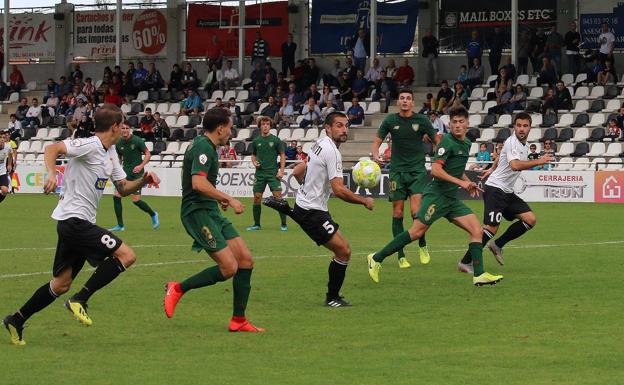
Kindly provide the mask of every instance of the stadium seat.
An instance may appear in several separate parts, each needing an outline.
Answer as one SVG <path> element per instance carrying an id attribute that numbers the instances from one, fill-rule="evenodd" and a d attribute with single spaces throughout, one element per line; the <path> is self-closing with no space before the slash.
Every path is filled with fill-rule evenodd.
<path id="1" fill-rule="evenodd" d="M 605 135 L 605 129 L 601 127 L 597 127 L 592 130 L 590 135 L 587 141 L 592 142 L 598 142 L 602 141 Z"/>
<path id="2" fill-rule="evenodd" d="M 576 113 L 582 113 L 586 112 L 589 108 L 589 104 L 588 100 L 578 100 L 576 104 L 574 109 L 573 109 L 569 112 Z"/>
<path id="3" fill-rule="evenodd" d="M 168 115 L 177 115 L 180 111 L 181 107 L 179 103 L 171 103 L 170 105 L 169 103 L 169 108 Z"/>
<path id="4" fill-rule="evenodd" d="M 470 95 L 468 99 L 470 101 L 479 101 L 485 99 L 484 90 L 483 88 L 473 88 Z"/>
<path id="5" fill-rule="evenodd" d="M 478 100 L 470 102 L 469 111 L 468 109 L 469 114 L 478 114 L 483 108 L 483 103 L 480 101 Z"/>
<path id="6" fill-rule="evenodd" d="M 248 90 L 241 90 L 237 93 L 236 100 L 238 102 L 245 102 L 249 98 L 249 94 Z"/>
<path id="7" fill-rule="evenodd" d="M 589 116 L 587 113 L 581 113 L 576 116 L 574 123 L 573 123 L 568 126 L 575 128 L 582 127 L 586 126 L 589 122 L 590 121 Z"/>
<path id="8" fill-rule="evenodd" d="M 167 126 L 172 127 L 180 127 L 176 125 L 177 119 L 178 119 L 177 116 L 167 116 L 165 119 Z"/>
<path id="9" fill-rule="evenodd" d="M 141 102 L 134 102 L 134 100 L 131 104 L 131 111 L 127 114 L 130 115 L 137 115 L 141 112 L 143 111 L 143 103 Z"/>
<path id="10" fill-rule="evenodd" d="M 602 98 L 606 100 L 610 100 L 618 97 L 618 87 L 612 84 L 611 85 L 607 85 L 605 88 L 604 94 Z"/>
<path id="11" fill-rule="evenodd" d="M 55 139 L 56 138 L 60 136 L 60 129 L 58 128 L 51 128 L 48 132 L 47 136 L 43 139 L 46 141 L 54 141 Z"/>
<path id="12" fill-rule="evenodd" d="M 290 125 L 291 128 L 299 128 L 302 121 L 303 121 L 304 117 L 303 115 L 300 115 L 296 117 L 295 122 Z"/>
<path id="13" fill-rule="evenodd" d="M 589 113 L 596 113 L 602 111 L 605 107 L 605 105 L 604 100 L 600 99 L 595 99 L 597 100 L 593 100 L 590 106 L 590 108 L 586 111 Z"/>
<path id="14" fill-rule="evenodd" d="M 291 141 L 299 141 L 305 137 L 305 130 L 301 128 L 294 128 L 292 131 L 291 135 L 288 140 Z"/>
<path id="15" fill-rule="evenodd" d="M 490 83 L 496 80 L 498 76 L 498 74 L 493 74 L 489 76 L 488 77 L 486 81 L 482 86 L 485 87 L 490 87 Z"/>
<path id="16" fill-rule="evenodd" d="M 186 141 L 192 141 L 197 135 L 198 134 L 196 129 L 194 128 L 190 128 L 185 130 L 183 140 Z"/>
<path id="17" fill-rule="evenodd" d="M 574 81 L 574 75 L 572 74 L 566 73 L 561 76 L 561 81 L 563 81 L 564 85 L 567 86 L 571 85 Z"/>
<path id="18" fill-rule="evenodd" d="M 620 170 L 623 168 L 622 159 L 620 158 L 613 158 L 608 161 L 609 164 L 605 168 L 605 170 L 611 171 Z"/>
<path id="19" fill-rule="evenodd" d="M 376 101 L 369 103 L 367 108 L 365 112 L 365 114 L 376 114 L 381 112 L 381 106 L 380 102 Z"/>
<path id="20" fill-rule="evenodd" d="M 543 123 L 543 119 L 542 114 L 531 114 L 531 127 L 536 128 L 540 127 Z"/>
<path id="21" fill-rule="evenodd" d="M 540 137 L 541 139 L 542 132 L 541 134 L 541 129 L 537 128 L 531 128 L 527 137 L 527 142 L 534 142 L 539 141 Z"/>
<path id="22" fill-rule="evenodd" d="M 232 97 L 236 98 L 236 91 L 234 90 L 227 90 L 223 95 L 222 100 L 226 101 L 230 99 Z"/>
<path id="23" fill-rule="evenodd" d="M 158 102 L 160 95 L 158 90 L 152 90 L 148 91 L 148 99 L 145 101 L 148 102 Z"/>
<path id="24" fill-rule="evenodd" d="M 508 127 L 504 127 L 499 130 L 496 136 L 492 141 L 492 142 L 497 143 L 501 143 L 506 142 L 504 141 L 512 135 L 511 131 Z"/>
<path id="25" fill-rule="evenodd" d="M 473 127 L 475 128 L 479 126 L 482 122 L 482 119 L 481 115 L 477 114 L 473 114 L 475 115 L 469 115 L 469 127 Z"/>
<path id="26" fill-rule="evenodd" d="M 321 129 L 323 130 L 320 130 L 319 135 L 319 139 L 321 139 L 327 136 L 326 130 L 325 129 Z"/>
<path id="27" fill-rule="evenodd" d="M 564 156 L 569 156 L 574 150 L 574 146 L 572 143 L 568 142 L 567 143 L 563 143 L 557 152 L 557 155 Z"/>
<path id="28" fill-rule="evenodd" d="M 587 99 L 589 95 L 589 88 L 586 86 L 582 86 L 578 87 L 572 97 L 572 99 Z"/>
<path id="29" fill-rule="evenodd" d="M 314 141 L 318 139 L 318 129 L 314 128 L 308 128 L 302 141 Z"/>
<path id="30" fill-rule="evenodd" d="M 239 129 L 236 137 L 234 140 L 238 141 L 242 141 L 247 139 L 250 135 L 251 134 L 250 129 L 246 128 L 241 128 L 243 129 Z"/>
<path id="31" fill-rule="evenodd" d="M 575 171 L 584 171 L 588 169 L 591 165 L 591 163 L 588 158 L 584 157 L 579 157 L 581 158 L 576 159 L 574 164 L 570 170 Z"/>
<path id="32" fill-rule="evenodd" d="M 608 101 L 606 107 L 600 112 L 609 113 L 610 113 L 618 111 L 621 106 L 621 105 L 620 101 L 616 99 L 613 99 Z"/>
<path id="33" fill-rule="evenodd" d="M 30 139 L 35 140 L 43 140 L 47 137 L 48 131 L 48 129 L 46 128 L 40 128 L 38 129 L 37 130 L 37 134 L 33 137 Z"/>
<path id="34" fill-rule="evenodd" d="M 241 142 L 236 142 L 233 147 L 236 153 L 241 156 L 244 152 L 246 147 L 246 145 L 244 142 L 240 141 Z"/>
<path id="35" fill-rule="evenodd" d="M 479 113 L 484 114 L 489 114 L 489 109 L 497 105 L 496 101 L 487 101 L 483 107 L 483 110 Z"/>
<path id="36" fill-rule="evenodd" d="M 135 102 L 139 102 L 141 103 L 147 100 L 149 96 L 148 92 L 146 91 L 140 91 L 137 96 L 135 100 L 132 101 Z M 98 88 L 97 85 L 96 88 Z"/>
<path id="37" fill-rule="evenodd" d="M 28 141 L 21 141 L 17 149 L 17 151 L 18 153 L 23 152 L 28 152 L 30 147 L 30 142 Z"/>
<path id="38" fill-rule="evenodd" d="M 36 155 L 31 153 L 32 154 L 27 154 L 24 156 L 23 163 L 28 165 L 33 164 L 35 163 Z"/>
<path id="39" fill-rule="evenodd" d="M 171 141 L 167 143 L 167 146 L 165 150 L 161 152 L 161 155 L 176 154 L 179 148 L 179 142 Z"/>
<path id="40" fill-rule="evenodd" d="M 594 170 L 596 171 L 604 169 L 607 165 L 607 162 L 605 158 L 601 157 L 597 157 L 592 160 L 590 165 L 589 170 Z"/>
<path id="41" fill-rule="evenodd" d="M 186 128 L 194 128 L 201 125 L 201 116 L 193 114 L 188 116 L 188 123 L 182 127 Z"/>
<path id="42" fill-rule="evenodd" d="M 576 77 L 575 84 L 581 83 L 587 80 L 587 73 L 579 73 Z"/>
<path id="43" fill-rule="evenodd" d="M 622 144 L 620 143 L 614 142 L 616 143 L 610 143 L 607 148 L 603 155 L 606 156 L 611 157 L 615 157 L 622 153 Z"/>
<path id="44" fill-rule="evenodd" d="M 262 102 L 264 103 L 261 103 L 257 111 L 253 113 L 255 114 L 253 115 L 260 115 L 260 111 L 262 111 L 267 105 L 268 107 L 268 103 L 266 102 Z"/>
<path id="45" fill-rule="evenodd" d="M 575 132 L 574 137 L 569 140 L 572 142 L 579 142 L 587 140 L 589 136 L 589 132 L 588 128 L 584 127 L 582 127 L 575 130 Z"/>
<path id="46" fill-rule="evenodd" d="M 180 146 L 176 153 L 178 155 L 183 155 L 186 151 L 188 148 L 190 144 L 190 142 L 182 142 L 180 145 Z"/>
<path id="47" fill-rule="evenodd" d="M 150 141 L 146 141 L 148 142 L 145 142 L 146 147 L 149 152 L 151 153 L 153 151 L 154 147 L 154 143 Z"/>
<path id="48" fill-rule="evenodd" d="M 283 140 L 283 141 L 288 139 L 289 138 L 290 138 L 291 133 L 291 129 L 289 128 L 284 128 L 279 131 L 278 135 L 277 135 L 279 139 Z"/>
<path id="49" fill-rule="evenodd" d="M 122 113 L 125 115 L 129 114 L 131 111 L 131 104 L 125 103 L 123 104 L 122 104 L 120 108 L 121 108 Z"/>
<path id="50" fill-rule="evenodd" d="M 34 162 L 35 165 L 44 165 L 44 154 L 40 153 L 36 158 Z"/>
<path id="51" fill-rule="evenodd" d="M 482 122 L 478 127 L 479 128 L 489 128 L 493 126 L 497 121 L 497 119 L 496 115 L 492 114 L 487 114 L 489 115 L 486 115 Z"/>
<path id="52" fill-rule="evenodd" d="M 175 160 L 175 156 L 173 155 L 164 155 L 160 164 L 160 167 L 164 167 L 167 168 L 172 167 Z"/>
<path id="53" fill-rule="evenodd" d="M 472 142 L 476 142 L 479 137 L 480 137 L 481 133 L 479 129 L 477 128 L 469 128 L 467 132 L 466 137 Z"/>
<path id="54" fill-rule="evenodd" d="M 542 87 L 533 87 L 531 90 L 527 99 L 534 100 L 538 100 L 542 98 L 544 94 L 544 91 Z"/>
<path id="55" fill-rule="evenodd" d="M 573 132 L 572 128 L 566 127 L 567 128 L 562 128 L 559 132 L 558 137 L 554 140 L 557 142 L 566 142 L 570 140 L 573 136 Z"/>
<path id="56" fill-rule="evenodd" d="M 590 151 L 585 155 L 589 157 L 594 157 L 603 156 L 606 151 L 606 144 L 601 142 L 597 142 L 592 145 Z"/>
<path id="57" fill-rule="evenodd" d="M 579 142 L 581 143 L 577 143 L 575 148 L 573 152 L 569 154 L 569 156 L 576 157 L 580 157 L 585 156 L 588 152 L 589 154 L 589 144 L 585 142 Z M 562 147 L 563 149 L 563 144 Z"/>
<path id="58" fill-rule="evenodd" d="M 304 143 L 302 147 L 302 151 L 307 154 L 311 151 L 311 149 L 314 144 L 314 142 L 306 142 L 308 143 Z"/>
<path id="59" fill-rule="evenodd" d="M 445 115 L 440 116 L 440 120 L 447 126 L 449 125 L 450 121 L 450 116 L 445 114 Z"/>
<path id="60" fill-rule="evenodd" d="M 477 142 L 490 142 L 495 137 L 495 133 L 494 129 L 488 128 L 486 128 L 482 130 L 481 135 L 477 140 Z"/>
<path id="61" fill-rule="evenodd" d="M 247 142 L 246 145 L 245 149 L 243 153 L 245 155 L 252 155 L 253 149 L 253 143 L 251 142 Z M 253 165 L 250 166 L 253 167 Z"/>
<path id="62" fill-rule="evenodd" d="M 221 98 L 223 101 L 223 98 L 224 94 L 222 90 L 216 90 L 214 91 L 213 91 L 210 97 L 211 98 L 206 99 L 207 102 L 215 102 L 217 98 Z"/>
<path id="63" fill-rule="evenodd" d="M 543 121 L 541 122 L 543 123 L 538 126 L 541 128 L 547 128 L 555 126 L 558 122 L 558 117 L 556 113 L 550 112 L 542 116 Z"/>
<path id="64" fill-rule="evenodd" d="M 601 126 L 606 122 L 605 115 L 601 113 L 595 113 L 597 114 L 593 114 L 591 118 L 589 123 L 586 124 L 587 127 L 596 127 Z"/>
<path id="65" fill-rule="evenodd" d="M 169 113 L 169 103 L 161 103 L 157 105 L 156 113 L 157 111 L 161 116 Z"/>
<path id="66" fill-rule="evenodd" d="M 138 114 L 140 115 L 144 115 L 146 110 L 149 108 L 150 109 L 152 113 L 156 112 L 156 104 L 154 103 L 147 103 L 143 105 L 145 106 L 144 107 L 143 111 Z"/>
<path id="67" fill-rule="evenodd" d="M 479 146 L 481 146 L 477 143 L 472 142 L 469 152 L 469 155 L 472 156 L 476 156 L 479 150 Z"/>
<path id="68" fill-rule="evenodd" d="M 560 159 L 559 159 L 558 163 L 555 165 L 554 169 L 559 171 L 563 171 L 570 170 L 573 166 L 573 159 L 569 157 L 564 157 Z"/>
<path id="69" fill-rule="evenodd" d="M 493 125 L 494 128 L 498 128 L 507 127 L 512 123 L 512 116 L 509 114 L 502 114 L 504 115 L 500 115 L 497 123 Z"/>
<path id="70" fill-rule="evenodd" d="M 527 85 L 528 84 L 530 79 L 528 75 L 526 74 L 520 74 L 522 75 L 518 75 L 516 81 L 516 85 L 522 85 L 523 87 Z"/>
<path id="71" fill-rule="evenodd" d="M 271 128 L 269 131 L 270 136 L 271 135 L 273 135 L 277 136 L 278 132 L 279 131 L 275 128 Z"/>
<path id="72" fill-rule="evenodd" d="M 587 99 L 596 99 L 601 98 L 604 96 L 605 92 L 604 86 L 602 86 L 598 85 L 593 87 L 590 94 L 587 97 Z"/>
<path id="73" fill-rule="evenodd" d="M 183 127 L 189 124 L 189 116 L 185 115 L 184 115 L 177 117 L 176 123 L 174 127 Z"/>

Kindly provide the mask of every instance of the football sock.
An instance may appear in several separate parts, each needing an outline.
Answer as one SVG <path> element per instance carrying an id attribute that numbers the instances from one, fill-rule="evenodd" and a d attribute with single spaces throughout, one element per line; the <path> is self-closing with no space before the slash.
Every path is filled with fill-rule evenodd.
<path id="1" fill-rule="evenodd" d="M 40 311 L 55 301 L 58 296 L 51 288 L 51 283 L 46 283 L 34 292 L 30 299 L 20 308 L 19 312 L 14 314 L 15 317 L 23 323 L 28 319 L 34 314 Z"/>
<path id="2" fill-rule="evenodd" d="M 485 229 L 483 229 L 482 236 L 482 246 L 485 246 L 491 238 L 493 238 L 494 234 L 492 234 L 489 230 Z M 470 251 L 471 250 L 467 250 L 464 256 L 461 261 L 461 263 L 468 264 L 472 262 Z"/>
<path id="3" fill-rule="evenodd" d="M 0 193 L 0 202 L 2 202 L 6 197 L 6 195 L 2 193 Z"/>
<path id="4" fill-rule="evenodd" d="M 283 213 L 279 213 L 280 218 L 281 222 L 282 227 L 283 226 L 286 226 L 287 216 Z"/>
<path id="5" fill-rule="evenodd" d="M 404 232 L 403 220 L 402 216 L 401 218 L 393 217 L 392 220 L 392 234 L 394 238 L 403 232 Z M 405 257 L 405 254 L 403 249 L 399 249 L 401 250 L 398 250 L 398 257 L 399 259 Z"/>
<path id="6" fill-rule="evenodd" d="M 412 240 L 408 231 L 404 231 L 404 232 L 395 237 L 395 238 L 382 249 L 373 256 L 373 259 L 377 262 L 381 263 L 388 256 L 394 253 L 403 248 L 407 245 L 412 242 Z"/>
<path id="7" fill-rule="evenodd" d="M 425 237 L 425 234 L 423 234 L 423 235 L 420 239 L 419 237 L 418 244 L 419 242 L 419 247 L 426 247 L 427 245 Z"/>
<path id="8" fill-rule="evenodd" d="M 328 282 L 328 286 L 327 299 L 334 299 L 339 297 L 340 290 L 343 284 L 346 272 L 347 263 L 340 261 L 335 258 L 333 258 L 329 265 L 328 272 L 329 278 Z"/>
<path id="9" fill-rule="evenodd" d="M 253 213 L 254 225 L 256 226 L 260 226 L 261 208 L 261 204 L 254 204 L 253 207 Z"/>
<path id="10" fill-rule="evenodd" d="M 122 263 L 116 257 L 112 256 L 101 262 L 95 271 L 87 281 L 82 289 L 72 297 L 73 299 L 85 302 L 98 290 L 109 284 L 112 281 L 121 273 L 126 270 Z"/>
<path id="11" fill-rule="evenodd" d="M 494 242 L 499 248 L 503 248 L 507 243 L 521 236 L 532 228 L 532 226 L 522 220 L 518 220 L 508 227 L 504 234 L 498 238 Z"/>
<path id="12" fill-rule="evenodd" d="M 134 204 L 135 205 L 143 211 L 147 213 L 151 217 L 152 217 L 156 214 L 155 213 L 146 202 L 145 202 L 141 200 L 133 202 Z"/>
<path id="13" fill-rule="evenodd" d="M 122 201 L 120 197 L 113 196 L 114 209 L 117 220 L 117 224 L 121 227 L 125 226 L 124 225 L 123 223 L 122 210 Z"/>
<path id="14" fill-rule="evenodd" d="M 473 274 L 475 277 L 480 275 L 484 273 L 483 258 L 482 252 L 483 250 L 483 245 L 478 242 L 471 242 L 468 247 L 469 253 L 470 251 L 472 261 L 473 269 Z"/>
<path id="15" fill-rule="evenodd" d="M 251 289 L 251 281 L 252 269 L 247 269 L 239 268 L 234 276 L 232 281 L 233 289 L 233 316 L 238 317 L 244 317 L 247 304 Z"/>
<path id="16" fill-rule="evenodd" d="M 220 271 L 219 266 L 215 265 L 200 272 L 195 275 L 188 278 L 182 282 L 181 281 L 180 287 L 183 292 L 186 292 L 190 290 L 212 285 L 226 280 L 223 276 Z"/>

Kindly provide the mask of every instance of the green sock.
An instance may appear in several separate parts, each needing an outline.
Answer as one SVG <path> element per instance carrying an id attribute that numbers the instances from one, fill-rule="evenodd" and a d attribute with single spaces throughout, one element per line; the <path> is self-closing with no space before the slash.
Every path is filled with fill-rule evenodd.
<path id="1" fill-rule="evenodd" d="M 381 250 L 374 255 L 373 258 L 375 261 L 381 263 L 388 256 L 394 253 L 403 248 L 407 245 L 412 242 L 411 236 L 408 231 L 405 231 L 396 237 Z"/>
<path id="2" fill-rule="evenodd" d="M 254 225 L 256 226 L 260 226 L 261 208 L 261 204 L 254 204 L 253 207 L 253 211 Z"/>
<path id="3" fill-rule="evenodd" d="M 206 269 L 195 275 L 188 278 L 182 282 L 180 286 L 183 292 L 207 286 L 213 285 L 226 280 L 221 273 L 218 266 L 213 266 Z"/>
<path id="4" fill-rule="evenodd" d="M 136 204 L 135 205 L 143 211 L 149 214 L 150 218 L 151 217 L 155 215 L 155 213 L 146 202 L 140 200 L 132 203 Z"/>
<path id="5" fill-rule="evenodd" d="M 122 209 L 122 201 L 120 197 L 115 197 L 114 195 L 113 199 L 115 215 L 116 215 L 117 222 L 120 227 L 124 226 L 123 222 Z"/>
<path id="6" fill-rule="evenodd" d="M 482 253 L 483 249 L 483 245 L 479 242 L 470 242 L 468 248 L 472 261 L 473 269 L 475 277 L 480 275 L 484 273 L 483 257 Z"/>
<path id="7" fill-rule="evenodd" d="M 279 213 L 280 217 L 281 223 L 282 226 L 286 226 L 286 220 L 287 216 L 285 214 L 281 213 Z"/>
<path id="8" fill-rule="evenodd" d="M 425 237 L 425 234 L 422 234 L 424 235 L 420 238 L 419 239 L 419 247 L 426 247 L 427 245 Z"/>
<path id="9" fill-rule="evenodd" d="M 247 304 L 251 289 L 251 284 L 250 284 L 252 272 L 253 269 L 245 269 L 239 268 L 233 279 L 233 316 L 238 317 L 244 317 Z"/>
<path id="10" fill-rule="evenodd" d="M 392 231 L 393 237 L 395 237 L 404 232 L 403 220 L 402 216 L 401 218 L 392 217 Z M 405 254 L 403 249 L 399 249 L 401 250 L 398 250 L 398 257 L 399 259 L 405 257 Z"/>

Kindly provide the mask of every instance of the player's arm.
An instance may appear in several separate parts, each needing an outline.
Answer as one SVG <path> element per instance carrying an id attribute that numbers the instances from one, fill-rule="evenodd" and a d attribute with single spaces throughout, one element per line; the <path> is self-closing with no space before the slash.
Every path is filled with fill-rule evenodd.
<path id="1" fill-rule="evenodd" d="M 509 163 L 512 170 L 515 171 L 527 170 L 532 168 L 536 166 L 541 166 L 545 164 L 550 163 L 554 161 L 554 157 L 550 153 L 547 153 L 543 156 L 534 160 L 525 160 L 527 161 L 519 160 L 511 160 Z"/>
<path id="2" fill-rule="evenodd" d="M 374 205 L 374 200 L 369 197 L 363 197 L 359 195 L 354 193 L 344 186 L 343 179 L 342 177 L 336 177 L 331 180 L 331 184 L 332 190 L 334 195 L 345 202 L 364 205 L 367 209 L 372 210 Z"/>
<path id="3" fill-rule="evenodd" d="M 498 156 L 494 161 L 489 169 L 485 170 L 482 174 L 478 176 L 479 179 L 484 180 L 488 178 L 493 172 L 496 168 L 497 168 L 500 156 Z"/>
<path id="4" fill-rule="evenodd" d="M 150 172 L 145 172 L 141 178 L 131 181 L 129 181 L 125 178 L 113 181 L 113 184 L 121 196 L 127 196 L 141 189 L 144 185 L 151 184 L 159 184 L 160 180 L 158 176 L 154 173 Z"/>
<path id="5" fill-rule="evenodd" d="M 192 175 L 192 186 L 193 190 L 209 198 L 217 200 L 221 205 L 224 210 L 229 206 L 233 208 L 236 214 L 240 214 L 244 211 L 244 207 L 241 202 L 229 195 L 216 189 L 214 185 L 206 178 L 206 175 L 201 173 Z"/>
<path id="6" fill-rule="evenodd" d="M 468 191 L 470 195 L 474 197 L 478 196 L 478 192 L 483 190 L 463 174 L 461 179 L 454 177 L 446 172 L 443 168 L 444 161 L 438 160 L 432 164 L 431 172 L 432 176 L 436 179 L 455 184 L 460 187 Z"/>
<path id="7" fill-rule="evenodd" d="M 15 151 L 11 149 L 7 157 L 7 166 L 6 164 L 7 173 L 11 173 L 13 169 L 14 165 L 14 160 L 13 155 L 15 152 Z"/>
<path id="8" fill-rule="evenodd" d="M 284 171 L 286 163 L 286 158 L 284 150 L 279 153 L 280 159 L 280 167 L 276 176 L 277 176 L 278 179 L 282 179 L 284 175 Z"/>
<path id="9" fill-rule="evenodd" d="M 146 147 L 143 151 L 143 159 L 141 163 L 136 166 L 133 170 L 134 173 L 137 173 L 144 169 L 145 166 L 149 163 L 151 156 L 150 152 Z"/>
<path id="10" fill-rule="evenodd" d="M 379 151 L 381 145 L 383 141 L 383 139 L 378 136 L 376 136 L 372 145 L 371 150 L 372 157 L 374 161 L 378 163 L 382 163 L 382 160 L 380 156 Z"/>
<path id="11" fill-rule="evenodd" d="M 292 174 L 300 185 L 304 183 L 307 166 L 307 165 L 305 161 L 302 162 L 298 164 L 297 164 L 293 170 Z"/>
<path id="12" fill-rule="evenodd" d="M 47 176 L 46 181 L 44 185 L 44 193 L 48 194 L 56 190 L 57 185 L 56 172 L 56 159 L 61 155 L 65 155 L 67 152 L 67 148 L 64 142 L 63 141 L 55 143 L 46 146 L 44 152 L 44 161 L 47 171 Z"/>

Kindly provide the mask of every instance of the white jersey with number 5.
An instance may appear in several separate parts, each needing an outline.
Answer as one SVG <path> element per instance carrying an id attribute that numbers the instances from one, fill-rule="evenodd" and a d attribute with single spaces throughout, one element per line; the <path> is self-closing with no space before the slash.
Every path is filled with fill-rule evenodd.
<path id="1" fill-rule="evenodd" d="M 11 146 L 7 143 L 5 143 L 3 148 L 1 149 L 0 150 L 0 175 L 2 175 L 7 174 L 7 170 L 6 165 L 7 159 L 11 157 L 12 155 L 12 151 Z"/>
<path id="2" fill-rule="evenodd" d="M 511 167 L 510 162 L 513 160 L 527 161 L 528 157 L 528 144 L 522 144 L 514 133 L 505 141 L 503 147 L 499 156 L 497 168 L 491 174 L 485 184 L 502 190 L 507 193 L 513 193 L 514 191 L 513 187 L 521 171 L 514 171 Z"/>
<path id="3" fill-rule="evenodd" d="M 342 178 L 342 158 L 340 153 L 333 140 L 327 136 L 318 140 L 310 150 L 304 182 L 300 187 L 296 196 L 296 205 L 304 209 L 314 209 L 324 211 L 328 211 L 327 204 L 332 191 L 331 186 L 331 180 L 335 178 Z"/>
<path id="4" fill-rule="evenodd" d="M 114 181 L 125 179 L 126 175 L 122 168 L 114 145 L 107 149 L 103 145 L 98 136 L 79 139 L 67 139 L 63 141 L 67 149 L 66 158 L 70 160 L 65 167 L 58 204 L 52 214 L 52 218 L 56 220 L 65 220 L 71 218 L 79 218 L 95 224 L 97 207 L 102 196 L 107 182 L 110 178 Z"/>

